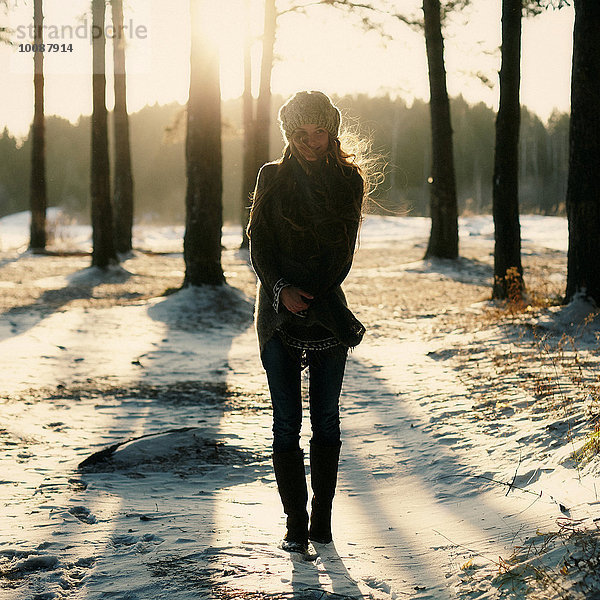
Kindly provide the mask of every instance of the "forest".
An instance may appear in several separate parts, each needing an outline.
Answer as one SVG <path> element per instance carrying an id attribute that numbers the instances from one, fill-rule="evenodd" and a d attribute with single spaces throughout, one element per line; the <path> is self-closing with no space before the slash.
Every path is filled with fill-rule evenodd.
<path id="1" fill-rule="evenodd" d="M 374 98 L 366 96 L 335 98 L 351 123 L 355 123 L 363 136 L 371 139 L 375 152 L 379 153 L 385 166 L 385 177 L 376 190 L 371 208 L 375 213 L 425 216 L 429 215 L 429 193 L 427 185 L 431 161 L 431 141 L 428 104 L 417 99 L 410 107 L 402 99 Z M 130 115 L 133 173 L 136 184 L 136 219 L 174 223 L 183 222 L 185 213 L 184 106 L 150 106 Z M 524 214 L 564 215 L 568 160 L 568 115 L 555 113 L 546 124 L 524 107 L 521 118 L 520 151 L 520 207 Z M 452 100 L 458 202 L 461 214 L 491 214 L 495 112 L 483 103 L 473 106 L 460 97 Z M 90 117 L 83 117 L 74 125 L 59 117 L 49 116 L 46 123 L 48 140 L 48 200 L 50 206 L 59 206 L 83 221 L 89 220 L 89 153 Z M 0 137 L 0 216 L 26 210 L 29 204 L 29 158 L 31 151 L 29 139 L 16 140 L 6 129 Z M 226 221 L 239 223 L 242 150 L 241 100 L 223 101 L 223 145 L 224 161 L 228 166 L 223 173 L 223 214 Z M 275 96 L 272 102 L 271 159 L 278 158 L 282 145 L 276 113 L 284 98 Z"/>

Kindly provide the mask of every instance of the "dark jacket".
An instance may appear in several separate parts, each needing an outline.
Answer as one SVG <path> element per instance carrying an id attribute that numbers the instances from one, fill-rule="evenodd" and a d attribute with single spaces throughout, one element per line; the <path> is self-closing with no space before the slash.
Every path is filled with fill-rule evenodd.
<path id="1" fill-rule="evenodd" d="M 357 171 L 342 172 L 340 167 L 330 167 L 324 178 L 327 188 L 322 196 L 315 195 L 308 177 L 293 157 L 293 181 L 277 187 L 274 179 L 279 163 L 265 163 L 258 175 L 255 197 L 269 190 L 261 210 L 261 218 L 253 220 L 250 237 L 250 253 L 252 265 L 258 277 L 255 323 L 261 351 L 274 332 L 292 321 L 297 325 L 321 325 L 346 347 L 353 347 L 360 343 L 365 329 L 348 308 L 341 284 L 350 270 L 360 219 L 360 202 L 363 192 L 363 180 Z M 302 316 L 292 314 L 279 301 L 279 294 L 284 285 L 293 285 L 315 296 Z M 345 243 L 333 243 L 335 239 L 345 239 Z M 319 218 L 311 217 L 317 213 Z"/>

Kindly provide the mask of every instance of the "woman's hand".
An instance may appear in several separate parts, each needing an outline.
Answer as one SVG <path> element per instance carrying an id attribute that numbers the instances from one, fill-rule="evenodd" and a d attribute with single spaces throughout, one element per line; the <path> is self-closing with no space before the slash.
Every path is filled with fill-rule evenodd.
<path id="1" fill-rule="evenodd" d="M 306 301 L 308 299 L 313 299 L 312 295 L 294 286 L 285 286 L 280 293 L 280 300 L 288 310 L 294 314 L 307 309 L 309 305 Z"/>

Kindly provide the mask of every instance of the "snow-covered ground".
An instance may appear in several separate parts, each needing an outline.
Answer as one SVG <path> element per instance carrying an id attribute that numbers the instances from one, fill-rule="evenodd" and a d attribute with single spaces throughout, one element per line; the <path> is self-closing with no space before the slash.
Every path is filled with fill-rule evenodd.
<path id="1" fill-rule="evenodd" d="M 389 241 L 406 240 L 421 240 L 429 234 L 430 220 L 422 217 L 394 217 L 366 216 L 361 231 L 361 239 L 364 244 L 384 244 Z M 566 252 L 568 243 L 567 220 L 561 217 L 547 217 L 536 215 L 523 215 L 521 219 L 523 243 Z M 150 250 L 156 252 L 182 251 L 184 226 L 135 226 L 134 231 L 134 245 L 137 249 Z M 57 207 L 48 210 L 48 220 L 51 224 L 51 230 L 57 245 L 62 249 L 90 251 L 91 247 L 91 227 L 72 223 Z M 26 250 L 29 238 L 29 212 L 22 212 L 0 219 L 0 251 Z M 461 237 L 480 237 L 493 241 L 493 223 L 490 216 L 475 216 L 459 219 Z M 224 226 L 223 243 L 228 248 L 236 247 L 241 242 L 239 226 Z"/>
<path id="2" fill-rule="evenodd" d="M 572 454 L 587 442 L 600 413 L 598 369 L 599 317 L 582 300 L 564 308 L 552 302 L 564 289 L 567 239 L 565 219 L 522 216 L 526 279 L 533 299 L 531 307 L 512 311 L 488 303 L 494 233 L 490 216 L 461 219 L 461 260 L 422 260 L 430 223 L 420 218 L 368 217 L 361 231 L 361 246 L 346 287 L 350 302 L 370 332 L 349 359 L 342 400 L 343 449 L 334 514 L 334 544 L 318 546 L 319 559 L 306 563 L 276 548 L 285 525 L 269 460 L 271 419 L 268 395 L 251 322 L 254 282 L 235 228 L 224 228 L 224 267 L 230 287 L 187 289 L 164 297 L 160 293 L 182 281 L 181 227 L 136 227 L 134 255 L 107 274 L 88 268 L 89 256 L 33 256 L 27 252 L 27 214 L 0 219 L 0 340 L 1 454 L 0 596 L 3 600 L 58 599 L 326 598 L 525 598 L 526 590 L 536 590 L 539 598 L 598 598 L 600 593 L 597 571 L 599 502 L 596 488 L 599 460 L 575 461 Z M 54 211 L 54 250 L 89 250 L 89 228 L 70 223 Z M 103 457 L 93 454 L 114 445 Z M 305 448 L 311 433 L 303 429 Z"/>

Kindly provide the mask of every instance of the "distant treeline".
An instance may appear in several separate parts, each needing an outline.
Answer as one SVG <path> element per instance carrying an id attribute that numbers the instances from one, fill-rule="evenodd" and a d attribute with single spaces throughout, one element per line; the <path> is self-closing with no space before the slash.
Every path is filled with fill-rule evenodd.
<path id="1" fill-rule="evenodd" d="M 359 124 L 363 134 L 370 134 L 374 149 L 386 161 L 385 179 L 379 186 L 374 196 L 379 206 L 374 209 L 421 216 L 428 215 L 429 194 L 427 190 L 431 157 L 428 103 L 417 100 L 409 107 L 404 101 L 362 96 L 337 98 L 338 104 L 351 119 Z M 172 104 L 164 106 L 149 106 L 130 116 L 135 188 L 136 218 L 184 223 L 186 186 L 184 152 L 185 130 L 185 107 Z M 521 119 L 520 170 L 520 201 L 522 213 L 564 214 L 568 159 L 568 114 L 553 114 L 546 126 L 528 109 L 523 109 Z M 470 105 L 461 96 L 451 101 L 459 210 L 463 213 L 491 213 L 491 182 L 493 169 L 495 112 L 484 104 Z M 62 118 L 51 116 L 46 119 L 46 149 L 49 205 L 63 207 L 72 213 L 86 217 L 89 212 L 89 193 L 90 117 L 82 117 L 75 126 Z M 29 208 L 30 143 L 28 139 L 20 143 L 5 130 L 0 137 L 0 217 Z M 224 219 L 238 222 L 240 213 L 242 140 L 241 123 L 241 100 L 223 102 Z M 276 111 L 284 99 L 273 97 L 272 158 L 278 158 L 282 149 L 281 136 L 276 124 Z"/>

